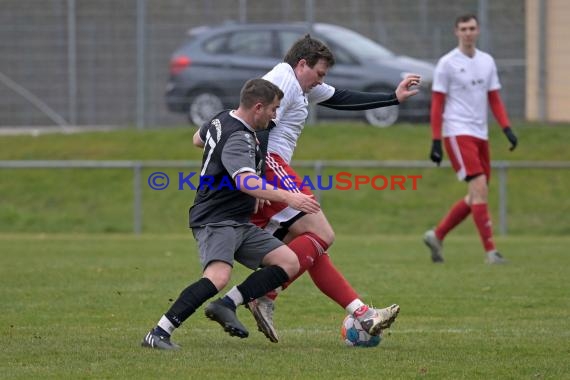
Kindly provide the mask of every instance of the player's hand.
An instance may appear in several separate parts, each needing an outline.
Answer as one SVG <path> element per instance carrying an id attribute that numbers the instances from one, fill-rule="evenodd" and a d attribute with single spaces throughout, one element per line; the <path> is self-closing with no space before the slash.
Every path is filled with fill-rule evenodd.
<path id="1" fill-rule="evenodd" d="M 503 133 L 505 134 L 511 145 L 509 149 L 511 151 L 512 151 L 516 148 L 518 144 L 518 140 L 516 136 L 510 127 L 507 127 L 503 129 Z"/>
<path id="2" fill-rule="evenodd" d="M 404 101 L 411 96 L 415 95 L 419 92 L 419 88 L 413 88 L 420 85 L 421 78 L 420 75 L 414 74 L 409 74 L 400 82 L 395 91 L 397 99 L 400 103 Z"/>
<path id="3" fill-rule="evenodd" d="M 321 211 L 320 204 L 315 200 L 314 195 L 308 195 L 301 193 L 289 193 L 290 195 L 288 202 L 289 206 L 297 210 L 303 211 L 308 214 L 313 214 Z"/>
<path id="4" fill-rule="evenodd" d="M 432 140 L 432 145 L 430 153 L 430 159 L 439 166 L 443 158 L 443 153 L 442 151 L 441 140 Z"/>
<path id="5" fill-rule="evenodd" d="M 265 205 L 270 206 L 271 204 L 272 203 L 268 200 L 263 199 L 259 198 L 256 198 L 256 203 L 254 209 L 254 214 L 263 209 Z"/>

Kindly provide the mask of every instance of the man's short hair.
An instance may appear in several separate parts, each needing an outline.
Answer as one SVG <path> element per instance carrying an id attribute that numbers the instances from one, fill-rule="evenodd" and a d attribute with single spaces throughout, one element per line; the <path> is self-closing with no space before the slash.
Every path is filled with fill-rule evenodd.
<path id="1" fill-rule="evenodd" d="M 264 79 L 256 78 L 247 81 L 242 88 L 240 95 L 240 105 L 247 109 L 252 107 L 259 102 L 265 105 L 271 104 L 275 100 L 276 96 L 280 100 L 283 98 L 284 94 L 280 88 L 274 84 Z"/>
<path id="2" fill-rule="evenodd" d="M 471 13 L 467 13 L 469 14 L 464 14 L 457 17 L 455 21 L 455 27 L 457 28 L 460 22 L 461 23 L 467 22 L 473 19 L 476 21 L 477 25 L 480 24 L 476 15 Z"/>
<path id="3" fill-rule="evenodd" d="M 284 57 L 284 62 L 288 63 L 291 67 L 295 68 L 301 59 L 305 59 L 310 68 L 314 67 L 317 62 L 322 59 L 326 62 L 329 68 L 335 64 L 334 56 L 332 52 L 324 43 L 317 39 L 311 37 L 310 34 L 307 34 L 295 42 Z"/>

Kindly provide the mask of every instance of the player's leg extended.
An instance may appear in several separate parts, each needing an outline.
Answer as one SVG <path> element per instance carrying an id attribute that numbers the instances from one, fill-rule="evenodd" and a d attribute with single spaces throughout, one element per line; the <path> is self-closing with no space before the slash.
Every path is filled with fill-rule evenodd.
<path id="1" fill-rule="evenodd" d="M 236 260 L 248 267 L 254 269 L 262 264 L 263 268 L 250 274 L 241 284 L 234 287 L 223 298 L 209 304 L 205 309 L 206 316 L 222 325 L 225 331 L 233 336 L 248 337 L 248 331 L 239 321 L 235 313 L 237 306 L 249 302 L 262 296 L 267 292 L 281 285 L 299 271 L 299 266 L 297 257 L 287 246 L 266 232 L 252 226 L 248 239 L 239 249 L 236 253 Z"/>
<path id="2" fill-rule="evenodd" d="M 310 232 L 302 232 L 295 238 L 291 232 L 283 239 L 289 241 L 287 245 L 295 254 L 298 259 L 300 268 L 296 274 L 290 278 L 287 282 L 277 289 L 255 300 L 250 301 L 246 306 L 252 313 L 257 323 L 259 331 L 263 332 L 270 341 L 277 343 L 279 339 L 273 320 L 273 316 L 275 308 L 275 300 L 279 291 L 285 288 L 303 274 L 308 269 L 312 266 L 319 255 L 323 254 L 328 246 L 318 235 Z M 304 219 L 308 215 L 304 215 L 300 220 Z"/>
<path id="3" fill-rule="evenodd" d="M 141 345 L 144 347 L 167 350 L 179 349 L 179 346 L 170 340 L 171 334 L 205 302 L 210 298 L 217 294 L 220 289 L 224 287 L 230 277 L 231 270 L 231 266 L 224 262 L 218 261 L 209 265 L 206 269 L 211 274 L 208 276 L 205 271 L 204 277 L 189 286 L 182 291 L 177 299 L 165 314 L 161 318 L 157 324 L 144 338 Z"/>
<path id="4" fill-rule="evenodd" d="M 177 299 L 169 309 L 161 318 L 156 326 L 143 339 L 142 346 L 158 349 L 170 350 L 180 348 L 169 340 L 174 330 L 179 327 L 187 319 L 207 300 L 215 295 L 226 285 L 230 278 L 236 241 L 235 229 L 228 227 L 213 228 L 208 227 L 192 229 L 199 246 L 200 258 L 203 269 L 203 277 L 183 290 Z"/>
<path id="5" fill-rule="evenodd" d="M 443 255 L 443 241 L 448 233 L 462 222 L 471 212 L 471 208 L 467 196 L 456 202 L 433 230 L 429 230 L 424 234 L 423 241 L 430 250 L 432 262 L 441 264 L 444 260 Z M 477 143 L 467 136 L 453 136 L 444 138 L 444 145 L 453 169 L 456 173 L 458 179 L 464 181 L 470 170 L 477 170 L 477 168 L 472 168 L 470 164 L 470 160 L 477 159 L 478 155 Z"/>
<path id="6" fill-rule="evenodd" d="M 377 310 L 369 307 L 362 302 L 357 293 L 343 275 L 333 264 L 328 254 L 325 252 L 316 257 L 314 263 L 308 270 L 314 283 L 322 293 L 326 295 L 359 320 L 365 329 L 373 335 L 379 334 L 381 329 L 388 328 L 395 319 L 399 311 L 399 307 L 395 304 L 389 308 Z M 334 232 L 323 212 L 316 214 L 306 215 L 294 223 L 289 229 L 291 234 L 298 234 L 309 231 L 317 235 L 321 232 L 330 239 L 331 243 L 334 238 Z M 327 250 L 328 246 L 322 246 L 323 250 Z"/>
<path id="7" fill-rule="evenodd" d="M 441 241 L 443 241 L 448 233 L 457 226 L 471 213 L 471 209 L 469 205 L 466 200 L 466 197 L 463 197 L 453 204 L 449 211 L 439 223 L 434 231 L 435 236 Z"/>
<path id="8" fill-rule="evenodd" d="M 356 318 L 367 332 L 372 335 L 379 335 L 381 330 L 389 328 L 396 318 L 401 308 L 395 304 L 382 309 L 375 309 L 363 303 L 354 289 L 338 269 L 333 264 L 327 252 L 317 258 L 314 265 L 309 269 L 309 273 L 316 286 L 326 295 L 342 307 Z"/>
<path id="9" fill-rule="evenodd" d="M 435 229 L 427 231 L 424 235 L 424 242 L 430 250 L 431 254 L 431 258 L 434 263 L 440 263 L 444 261 L 443 254 L 443 241 L 448 233 L 462 222 L 471 212 L 471 208 L 467 202 L 465 197 L 457 201 L 439 223 Z"/>

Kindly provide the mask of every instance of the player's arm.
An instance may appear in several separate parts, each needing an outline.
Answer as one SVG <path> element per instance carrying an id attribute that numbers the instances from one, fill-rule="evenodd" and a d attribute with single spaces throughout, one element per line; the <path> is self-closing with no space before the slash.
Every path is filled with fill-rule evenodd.
<path id="1" fill-rule="evenodd" d="M 511 145 L 510 149 L 511 151 L 515 149 L 518 143 L 518 139 L 510 127 L 510 123 L 505 106 L 500 95 L 499 90 L 493 90 L 488 92 L 488 100 L 492 111 L 495 118 L 501 127 L 504 133 L 509 141 Z"/>
<path id="2" fill-rule="evenodd" d="M 317 104 L 327 107 L 340 110 L 364 110 L 395 105 L 398 105 L 409 97 L 418 93 L 419 89 L 411 89 L 410 87 L 419 85 L 420 79 L 419 75 L 409 75 L 399 84 L 395 91 L 386 93 L 378 92 L 363 92 L 345 89 L 335 89 L 334 94 L 329 98 Z"/>
<path id="3" fill-rule="evenodd" d="M 442 135 L 443 115 L 445 103 L 446 94 L 441 92 L 432 91 L 431 103 L 430 114 L 430 123 L 432 135 L 432 140 L 442 140 Z"/>
<path id="4" fill-rule="evenodd" d="M 290 192 L 279 188 L 267 182 L 258 176 L 253 172 L 241 172 L 234 177 L 234 181 L 240 191 L 259 199 L 268 200 L 274 202 L 280 202 L 288 204 L 292 208 L 311 214 L 320 211 L 320 204 L 311 196 L 301 193 Z"/>
<path id="5" fill-rule="evenodd" d="M 320 206 L 316 200 L 311 196 L 300 193 L 295 193 L 280 189 L 272 184 L 268 183 L 257 175 L 255 170 L 256 144 L 255 139 L 251 134 L 240 131 L 232 134 L 224 145 L 221 158 L 224 166 L 234 181 L 237 189 L 256 198 L 261 199 L 278 202 L 283 202 L 298 210 L 310 213 L 315 213 L 320 210 Z"/>
<path id="6" fill-rule="evenodd" d="M 443 153 L 441 144 L 442 134 L 443 114 L 446 94 L 444 93 L 436 91 L 432 91 L 431 107 L 430 112 L 430 122 L 432 134 L 432 146 L 430 152 L 430 159 L 439 166 L 443 158 Z"/>
<path id="7" fill-rule="evenodd" d="M 210 124 L 208 121 L 207 123 L 205 123 L 194 133 L 193 138 L 193 145 L 194 145 L 199 148 L 203 148 L 205 144 L 207 132 L 207 130 Z"/>
<path id="8" fill-rule="evenodd" d="M 199 148 L 203 148 L 205 144 L 205 143 L 200 136 L 200 132 L 198 129 L 193 136 L 193 145 Z"/>
<path id="9" fill-rule="evenodd" d="M 387 93 L 382 93 L 362 92 L 344 89 L 340 90 L 336 89 L 332 97 L 317 104 L 325 107 L 340 110 L 365 110 L 374 108 L 385 107 L 399 104 L 395 92 Z"/>

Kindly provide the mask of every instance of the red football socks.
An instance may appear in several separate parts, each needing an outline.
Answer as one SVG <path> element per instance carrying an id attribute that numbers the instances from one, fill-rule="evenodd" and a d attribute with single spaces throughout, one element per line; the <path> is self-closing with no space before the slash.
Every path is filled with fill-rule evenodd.
<path id="1" fill-rule="evenodd" d="M 326 295 L 338 304 L 344 309 L 354 300 L 360 298 L 359 296 L 340 272 L 336 268 L 330 259 L 329 255 L 326 252 L 325 254 L 318 256 L 313 266 L 309 269 L 309 273 L 316 286 Z"/>
<path id="2" fill-rule="evenodd" d="M 472 204 L 471 209 L 473 214 L 473 218 L 477 228 L 483 245 L 486 252 L 494 251 L 496 249 L 494 244 L 493 239 L 492 225 L 488 210 L 488 207 L 486 203 L 481 204 Z"/>
<path id="3" fill-rule="evenodd" d="M 312 233 L 304 233 L 291 241 L 287 246 L 296 253 L 300 263 L 300 269 L 296 276 L 283 285 L 283 289 L 287 288 L 290 284 L 308 270 L 311 277 L 316 286 L 327 296 L 344 308 L 354 300 L 359 298 L 358 294 L 356 293 L 344 277 L 336 268 L 333 264 L 328 254 L 324 251 L 327 246 L 322 239 Z M 277 292 L 273 291 L 265 295 L 274 300 L 277 296 Z"/>
<path id="4" fill-rule="evenodd" d="M 471 211 L 471 207 L 467 204 L 463 198 L 455 203 L 452 207 L 448 213 L 444 218 L 439 224 L 435 230 L 435 234 L 437 238 L 441 241 L 443 241 L 446 235 L 454 228 L 458 225 L 468 216 Z"/>
<path id="5" fill-rule="evenodd" d="M 299 272 L 282 286 L 283 289 L 287 288 L 290 284 L 303 274 L 307 270 L 313 266 L 318 256 L 324 253 L 324 248 L 326 245 L 318 236 L 312 233 L 308 232 L 297 237 L 286 245 L 297 255 L 300 264 L 300 268 Z M 277 292 L 271 292 L 266 295 L 274 300 L 277 296 Z"/>

